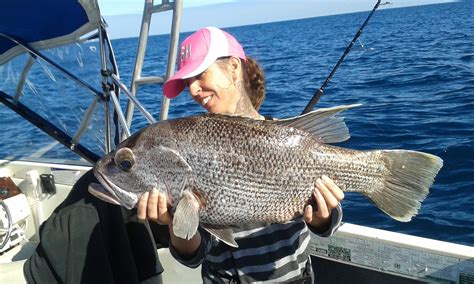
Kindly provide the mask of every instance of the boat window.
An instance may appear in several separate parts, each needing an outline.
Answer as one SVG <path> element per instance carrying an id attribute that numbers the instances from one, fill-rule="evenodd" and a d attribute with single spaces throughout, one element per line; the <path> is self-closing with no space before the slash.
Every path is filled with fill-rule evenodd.
<path id="1" fill-rule="evenodd" d="M 105 121 L 103 104 L 93 92 L 83 87 L 40 58 L 35 59 L 26 53 L 17 57 L 0 67 L 0 90 L 12 97 L 16 97 L 20 103 L 28 108 L 37 115 L 57 127 L 70 137 L 76 137 L 80 143 L 99 156 L 105 155 Z M 36 158 L 40 157 L 66 159 L 80 159 L 80 157 L 39 130 L 6 107 L 0 103 L 0 119 L 3 130 L 1 131 L 0 158 L 11 157 L 26 159 L 31 156 Z M 46 56 L 97 90 L 101 90 L 100 59 L 98 41 L 88 41 L 40 51 Z M 85 116 L 88 112 L 92 114 L 86 122 Z M 111 122 L 111 131 L 115 131 Z M 112 113 L 109 120 L 113 121 Z"/>

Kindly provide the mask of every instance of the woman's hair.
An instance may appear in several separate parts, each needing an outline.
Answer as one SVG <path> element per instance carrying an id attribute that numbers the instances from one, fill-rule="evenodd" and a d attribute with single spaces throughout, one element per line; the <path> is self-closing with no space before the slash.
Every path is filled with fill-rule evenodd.
<path id="1" fill-rule="evenodd" d="M 241 60 L 242 64 L 244 87 L 247 94 L 254 108 L 258 111 L 265 98 L 265 82 L 264 73 L 257 62 L 252 58 L 247 56 L 246 61 Z M 230 57 L 224 57 L 217 60 L 223 68 L 227 63 Z"/>
<path id="2" fill-rule="evenodd" d="M 254 108 L 258 111 L 265 98 L 265 82 L 264 73 L 257 62 L 251 57 L 247 56 L 246 62 L 242 62 L 243 70 L 244 81 L 245 87 Z"/>

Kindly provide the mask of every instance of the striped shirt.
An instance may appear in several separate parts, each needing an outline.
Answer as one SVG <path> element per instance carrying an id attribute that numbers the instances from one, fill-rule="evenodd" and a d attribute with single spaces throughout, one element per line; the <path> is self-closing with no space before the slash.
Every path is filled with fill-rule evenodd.
<path id="1" fill-rule="evenodd" d="M 310 229 L 301 217 L 283 224 L 255 224 L 242 226 L 234 230 L 233 235 L 239 247 L 235 248 L 230 247 L 224 243 L 217 241 L 206 232 L 201 229 L 202 242 L 197 254 L 192 260 L 184 260 L 179 257 L 170 245 L 171 252 L 176 259 L 185 265 L 191 267 L 196 267 L 202 264 L 202 278 L 204 283 L 221 283 L 280 282 L 294 281 L 304 276 L 312 275 L 312 271 L 309 256 Z M 340 205 L 333 210 L 331 227 L 326 232 L 317 234 L 321 236 L 331 236 L 341 224 L 342 216 L 342 210 Z"/>

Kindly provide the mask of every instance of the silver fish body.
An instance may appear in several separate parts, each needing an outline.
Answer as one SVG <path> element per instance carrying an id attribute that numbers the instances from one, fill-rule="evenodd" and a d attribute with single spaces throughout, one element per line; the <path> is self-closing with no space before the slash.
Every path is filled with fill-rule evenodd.
<path id="1" fill-rule="evenodd" d="M 284 222 L 301 215 L 314 190 L 316 179 L 322 175 L 329 175 L 343 191 L 360 192 L 369 198 L 383 211 L 397 220 L 408 221 L 416 214 L 442 164 L 442 160 L 433 155 L 415 151 L 395 150 L 358 151 L 334 146 L 324 143 L 331 140 L 332 134 L 322 137 L 325 127 L 340 140 L 346 139 L 341 137 L 340 123 L 324 125 L 324 120 L 317 123 L 323 127 L 316 135 L 310 126 L 297 124 L 299 118 L 289 122 L 259 121 L 243 118 L 211 114 L 160 122 L 149 126 L 121 143 L 116 149 L 95 165 L 95 174 L 116 202 L 128 208 L 134 207 L 142 194 L 154 188 L 166 192 L 176 219 L 186 224 L 175 224 L 179 234 L 190 238 L 197 228 L 196 222 L 211 229 L 247 223 L 266 222 Z"/>

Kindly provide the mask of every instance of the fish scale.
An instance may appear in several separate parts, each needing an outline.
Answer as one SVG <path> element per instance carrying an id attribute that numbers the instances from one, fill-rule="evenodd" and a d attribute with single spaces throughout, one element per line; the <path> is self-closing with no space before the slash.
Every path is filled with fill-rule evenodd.
<path id="1" fill-rule="evenodd" d="M 198 143 L 197 147 L 204 149 L 203 153 L 216 151 L 212 148 L 218 145 L 233 145 L 229 148 L 247 157 L 253 153 L 258 153 L 257 157 L 251 157 L 252 165 L 247 165 L 239 168 L 226 162 L 222 157 L 218 162 L 218 167 L 207 170 L 217 172 L 216 176 L 225 176 L 230 178 L 228 186 L 224 187 L 220 180 L 215 180 L 214 184 L 209 185 L 208 191 L 216 190 L 215 196 L 219 196 L 225 193 L 217 191 L 220 186 L 229 190 L 236 190 L 241 195 L 246 192 L 262 189 L 245 186 L 231 186 L 244 182 L 246 177 L 250 180 L 259 180 L 266 193 L 259 196 L 259 200 L 251 199 L 243 199 L 245 203 L 252 203 L 273 204 L 283 202 L 293 209 L 297 207 L 300 213 L 311 194 L 316 178 L 328 173 L 339 185 L 349 191 L 366 191 L 369 183 L 382 184 L 376 181 L 387 172 L 377 154 L 353 151 L 318 143 L 317 139 L 308 134 L 298 130 L 285 131 L 281 129 L 274 129 L 267 131 L 269 125 L 261 124 L 255 124 L 248 128 L 248 121 L 234 120 L 230 123 L 224 119 L 210 125 L 206 132 L 206 137 L 215 143 Z M 280 222 L 293 217 L 295 212 L 283 214 L 276 207 L 267 215 L 272 216 L 269 222 Z M 281 173 L 282 165 L 299 165 L 294 176 L 286 174 L 280 175 L 275 173 Z M 289 151 L 281 151 L 282 141 L 287 141 L 290 136 L 301 143 L 292 146 Z M 201 130 L 207 126 L 203 119 L 188 135 L 199 135 Z M 258 141 L 257 149 L 249 148 L 252 143 L 244 143 L 236 138 L 242 139 L 253 137 L 251 142 Z M 283 192 L 291 198 L 278 199 L 279 195 L 274 192 Z M 214 216 L 208 210 L 204 210 L 203 218 L 207 221 L 206 216 Z M 246 213 L 252 217 L 263 213 L 256 211 Z M 192 149 L 188 147 L 179 150 L 185 157 L 187 149 Z M 220 131 L 224 131 L 227 135 L 219 135 Z M 252 176 L 252 174 L 262 172 L 261 175 Z M 179 136 L 178 141 L 186 138 Z M 298 202 L 293 202 L 297 199 L 292 196 L 298 197 Z M 217 198 L 215 203 L 220 206 Z M 337 174 L 330 174 L 336 170 Z M 270 135 L 276 132 L 276 136 Z M 272 160 L 266 160 L 269 156 Z M 197 163 L 194 167 L 200 167 Z M 232 174 L 236 171 L 240 174 Z M 216 223 L 222 223 L 221 219 Z M 220 219 L 229 217 L 225 216 Z"/>
<path id="2" fill-rule="evenodd" d="M 259 140 L 259 144 L 251 147 L 252 143 L 240 143 L 246 140 L 236 140 L 236 136 L 241 139 L 262 135 L 266 132 L 260 128 L 253 128 L 249 131 L 245 125 L 235 125 L 229 126 L 226 120 L 222 123 L 203 124 L 195 125 L 190 131 L 183 131 L 188 135 L 201 135 L 202 128 L 206 128 L 205 135 L 212 143 L 197 143 L 197 139 L 189 138 L 196 147 L 182 147 L 179 151 L 184 157 L 193 156 L 189 161 L 192 168 L 199 168 L 202 161 L 195 157 L 204 156 L 210 152 L 218 153 L 212 167 L 206 167 L 206 171 L 200 171 L 196 182 L 203 192 L 208 192 L 207 197 L 212 207 L 206 206 L 201 212 L 201 221 L 212 224 L 234 224 L 244 223 L 254 220 L 257 216 L 266 222 L 279 222 L 286 221 L 294 217 L 296 213 L 301 213 L 305 204 L 310 197 L 317 177 L 318 170 L 313 166 L 318 163 L 307 154 L 313 150 L 308 147 L 316 142 L 308 135 L 292 130 L 291 137 L 307 136 L 300 139 L 295 139 L 303 142 L 309 139 L 314 141 L 297 145 L 293 145 L 291 154 L 281 151 L 281 141 L 286 140 L 288 136 L 286 132 L 282 140 L 281 134 L 277 139 L 269 139 L 268 136 Z M 232 202 L 236 209 L 228 209 L 229 203 L 222 204 L 220 196 L 224 195 L 233 196 L 235 200 L 240 200 L 241 204 Z M 252 162 L 237 165 L 231 161 L 236 152 L 244 157 Z M 218 145 L 232 145 L 233 155 L 224 150 Z M 205 185 L 198 181 L 205 177 L 213 183 Z M 286 204 L 286 206 L 276 206 L 268 208 L 267 204 Z M 224 129 L 227 135 L 215 135 Z M 186 137 L 175 137 L 179 141 L 185 141 Z M 201 149 L 198 153 L 189 151 L 189 149 Z M 305 169 L 312 169 L 311 173 L 305 175 Z M 259 180 L 258 187 L 249 186 Z M 257 157 L 249 157 L 253 153 L 259 153 Z M 274 175 L 276 173 L 285 171 L 284 175 Z M 240 219 L 236 218 L 236 213 L 245 212 L 245 214 L 238 214 Z M 229 180 L 221 180 L 221 176 L 227 177 Z M 271 210 L 263 214 L 263 208 Z M 179 135 L 179 127 L 174 131 Z M 244 204 L 254 204 L 249 208 Z M 234 130 L 235 135 L 229 131 Z M 304 159 L 308 164 L 303 164 Z M 225 208 L 220 210 L 215 208 Z"/>

